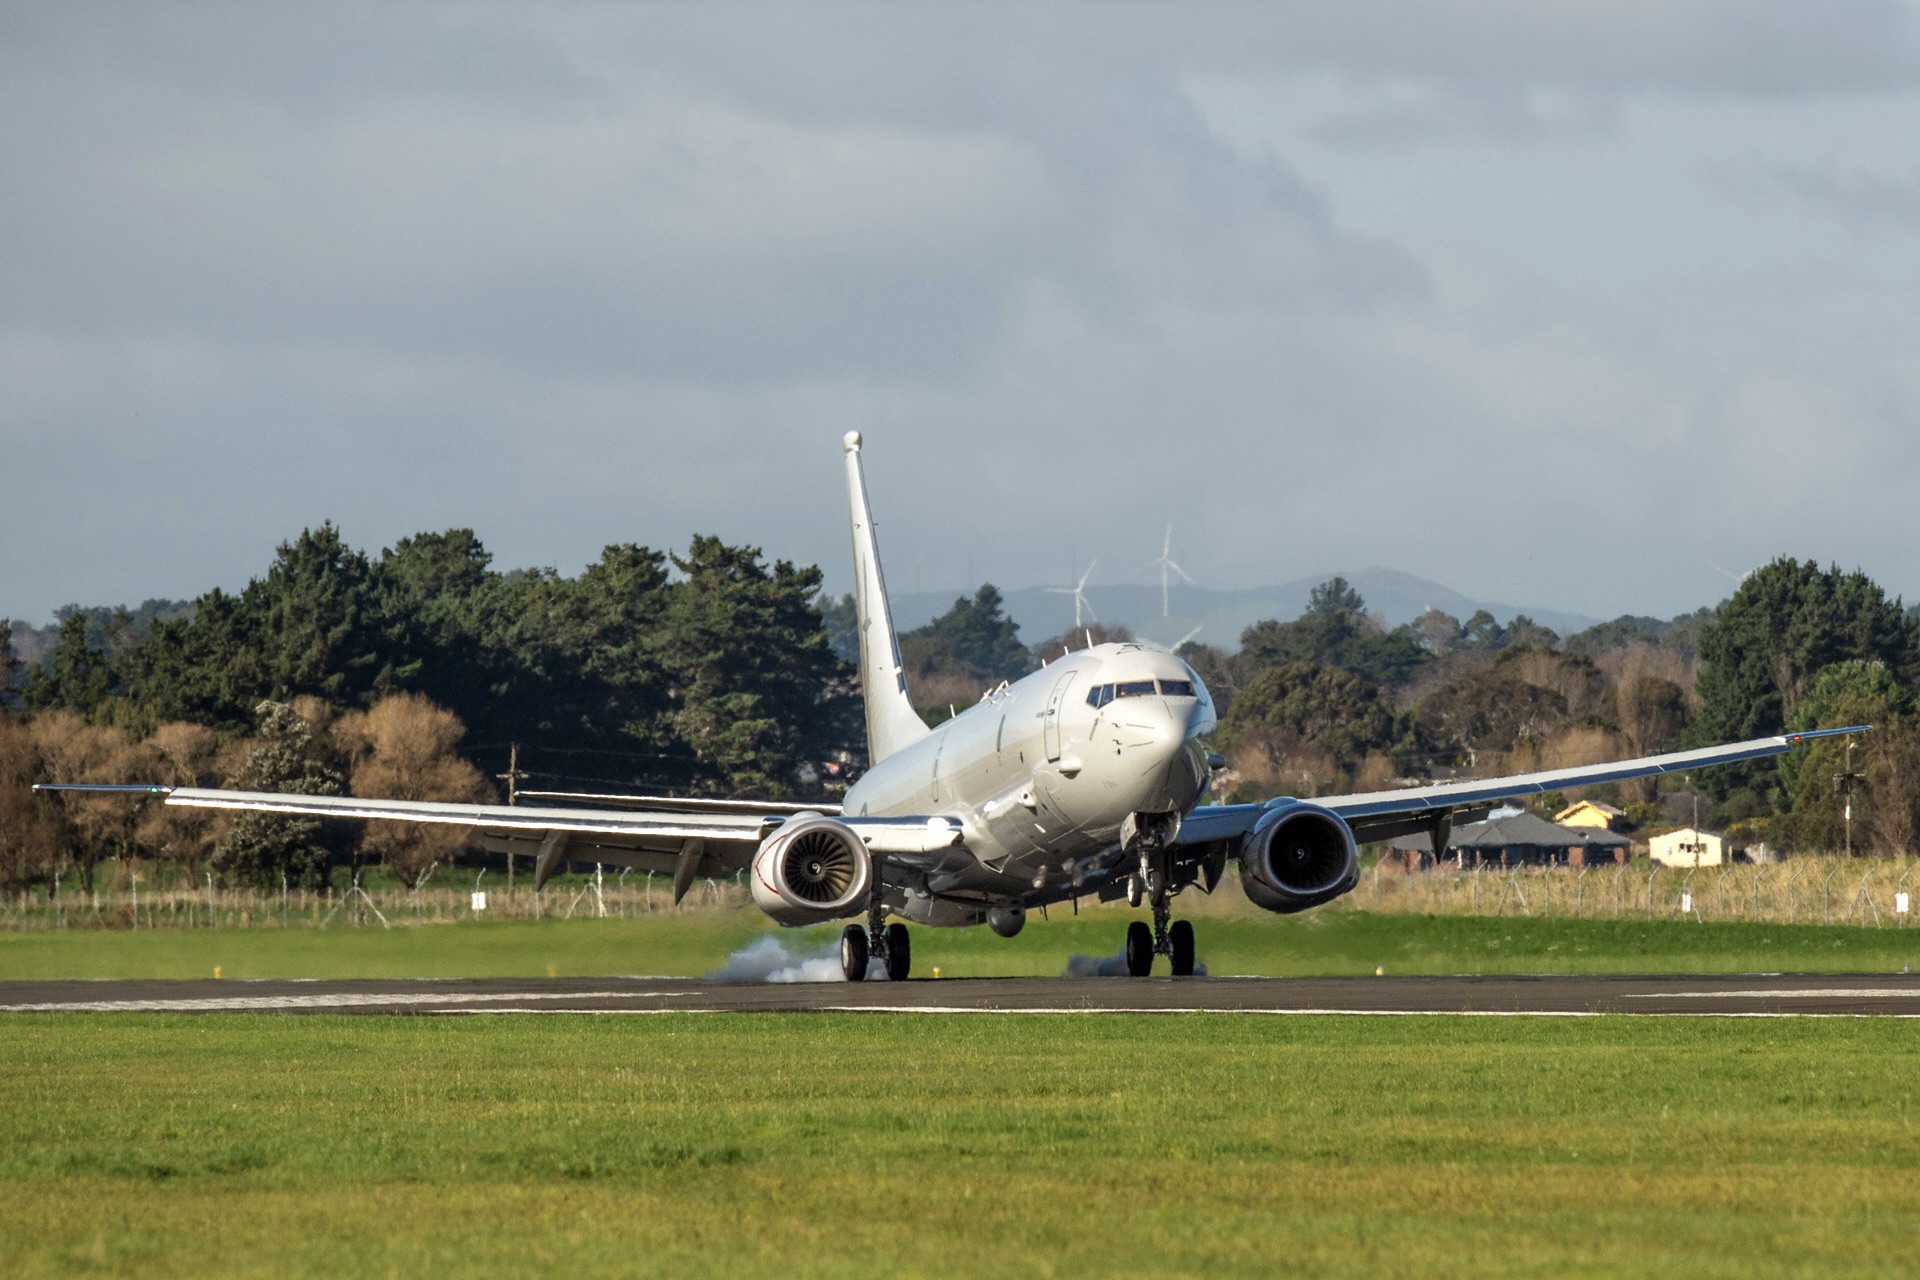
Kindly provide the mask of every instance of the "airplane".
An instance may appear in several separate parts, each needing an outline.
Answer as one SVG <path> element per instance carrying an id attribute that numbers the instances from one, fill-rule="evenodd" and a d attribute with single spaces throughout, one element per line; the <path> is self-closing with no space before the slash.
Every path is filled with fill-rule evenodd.
<path id="1" fill-rule="evenodd" d="M 1002 938 L 1019 934 L 1030 910 L 1084 896 L 1148 907 L 1125 931 L 1127 973 L 1144 978 L 1161 956 L 1177 978 L 1196 972 L 1196 940 L 1191 921 L 1172 919 L 1172 900 L 1191 887 L 1211 894 L 1232 861 L 1248 898 L 1269 912 L 1294 913 L 1327 904 L 1356 887 L 1361 844 L 1425 831 L 1441 856 L 1455 825 L 1482 819 L 1500 802 L 1566 788 L 1648 777 L 1773 756 L 1816 738 L 1866 731 L 1866 726 L 1795 733 L 1608 764 L 1368 793 L 1223 805 L 1201 804 L 1222 761 L 1203 746 L 1218 720 L 1204 681 L 1172 651 L 1140 642 L 1092 644 L 987 692 L 973 706 L 931 729 L 912 705 L 885 586 L 857 431 L 844 437 L 869 768 L 836 805 L 542 792 L 527 797 L 571 805 L 485 805 L 263 793 L 134 784 L 41 784 L 36 790 L 116 792 L 162 797 L 173 806 L 469 826 L 490 852 L 534 858 L 536 889 L 568 862 L 587 861 L 671 874 L 677 903 L 695 879 L 745 873 L 753 901 L 773 921 L 792 928 L 852 919 L 840 935 L 840 966 L 848 981 L 864 981 L 874 960 L 889 979 L 906 980 L 912 968 L 908 922 L 929 927 L 988 926 Z"/>

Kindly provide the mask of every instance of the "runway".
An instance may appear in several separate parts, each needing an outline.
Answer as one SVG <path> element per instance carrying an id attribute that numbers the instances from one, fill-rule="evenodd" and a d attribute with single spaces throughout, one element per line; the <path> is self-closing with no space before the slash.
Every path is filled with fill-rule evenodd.
<path id="1" fill-rule="evenodd" d="M 1591 1016 L 1605 1014 L 1680 1016 L 1920 1016 L 1920 975 L 1828 975 L 1509 976 L 1130 979 L 957 979 L 859 983 L 730 984 L 701 979 L 639 978 L 312 981 L 304 980 L 85 980 L 0 982 L 0 1012 L 346 1013 L 385 1014 L 756 1012 L 986 1013 L 1219 1013 L 1345 1015 Z"/>

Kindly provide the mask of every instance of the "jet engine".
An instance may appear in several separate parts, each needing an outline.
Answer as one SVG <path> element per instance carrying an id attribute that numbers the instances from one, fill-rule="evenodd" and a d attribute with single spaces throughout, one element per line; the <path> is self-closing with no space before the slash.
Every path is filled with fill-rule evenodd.
<path id="1" fill-rule="evenodd" d="M 1245 840 L 1238 859 L 1242 885 L 1251 902 L 1276 913 L 1293 913 L 1319 905 L 1350 891 L 1357 881 L 1357 847 L 1350 829 L 1339 816 L 1319 806 L 1301 802 L 1283 803 L 1263 813 Z"/>
<path id="2" fill-rule="evenodd" d="M 844 823 L 818 814 L 804 813 L 790 819 L 764 841 L 752 860 L 749 877 L 753 899 L 760 909 L 779 924 L 793 926 L 821 923 L 865 910 L 873 879 L 873 861 L 860 837 Z"/>

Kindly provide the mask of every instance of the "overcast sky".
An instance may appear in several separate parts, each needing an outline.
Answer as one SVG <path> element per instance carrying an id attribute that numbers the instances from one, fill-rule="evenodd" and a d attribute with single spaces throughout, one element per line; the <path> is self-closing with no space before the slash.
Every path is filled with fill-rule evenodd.
<path id="1" fill-rule="evenodd" d="M 698 530 L 824 567 L 834 588 L 850 585 L 839 436 L 861 429 L 893 587 L 1056 583 L 1097 555 L 1096 581 L 1147 581 L 1169 518 L 1179 559 L 1202 585 L 1239 588 L 1375 564 L 1432 577 L 1468 594 L 1599 615 L 1678 612 L 1723 598 L 1739 573 L 1782 552 L 1859 566 L 1911 600 L 1920 590 L 1920 48 L 1914 7 L 1889 0 L 1586 0 L 1445 4 L 1312 5 L 348 6 L 0 6 L 0 612 L 41 622 L 62 602 L 116 603 L 242 585 L 286 538 L 327 518 L 369 550 L 421 529 L 473 526 L 504 566 L 578 568 L 616 540 L 677 547 Z"/>

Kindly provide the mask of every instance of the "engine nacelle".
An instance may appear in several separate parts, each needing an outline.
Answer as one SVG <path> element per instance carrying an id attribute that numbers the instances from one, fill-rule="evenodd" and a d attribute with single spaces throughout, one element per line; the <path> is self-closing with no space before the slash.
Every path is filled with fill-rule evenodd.
<path id="1" fill-rule="evenodd" d="M 748 876 L 755 905 L 780 925 L 795 926 L 822 923 L 866 910 L 873 878 L 873 861 L 861 838 L 844 823 L 819 814 L 805 813 L 792 817 L 762 843 L 752 862 Z"/>
<path id="2" fill-rule="evenodd" d="M 1351 890 L 1357 882 L 1357 845 L 1347 824 L 1333 812 L 1311 803 L 1295 802 L 1276 806 L 1263 814 L 1245 839 L 1239 857 L 1240 879 L 1249 899 L 1262 908 L 1279 913 L 1293 913 L 1323 904 Z"/>

